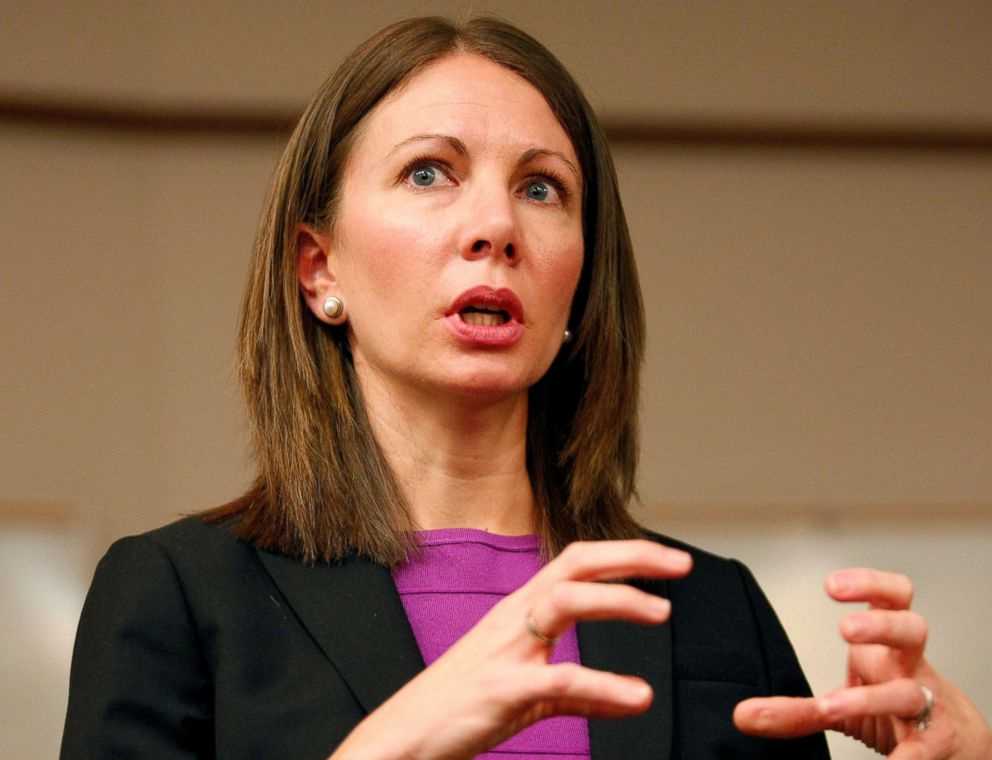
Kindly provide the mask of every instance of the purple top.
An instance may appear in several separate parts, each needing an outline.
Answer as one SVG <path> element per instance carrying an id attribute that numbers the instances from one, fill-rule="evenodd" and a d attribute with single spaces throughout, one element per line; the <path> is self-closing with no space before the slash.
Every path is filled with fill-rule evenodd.
<path id="1" fill-rule="evenodd" d="M 539 552 L 539 538 L 533 535 L 504 536 L 473 529 L 444 529 L 418 532 L 417 539 L 422 548 L 422 559 L 399 565 L 392 573 L 395 583 L 426 665 L 430 665 L 473 626 L 502 598 L 528 581 L 545 563 Z M 544 760 L 590 760 L 587 722 L 583 717 L 557 716 L 535 723 L 479 757 L 491 760 L 537 756 Z M 579 662 L 578 640 L 573 626 L 561 638 L 551 654 L 550 662 Z"/>

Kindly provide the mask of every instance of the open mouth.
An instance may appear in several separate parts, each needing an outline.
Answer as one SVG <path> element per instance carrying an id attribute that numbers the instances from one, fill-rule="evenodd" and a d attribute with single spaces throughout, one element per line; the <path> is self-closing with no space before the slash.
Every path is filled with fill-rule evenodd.
<path id="1" fill-rule="evenodd" d="M 483 304 L 471 304 L 458 311 L 459 318 L 466 324 L 476 326 L 497 326 L 505 324 L 510 321 L 510 316 L 507 311 L 491 306 Z"/>
<path id="2" fill-rule="evenodd" d="M 522 338 L 525 329 L 523 304 L 510 288 L 497 288 L 487 285 L 480 285 L 468 289 L 453 300 L 444 315 L 447 323 L 459 340 L 471 346 L 495 348 L 512 346 Z"/>

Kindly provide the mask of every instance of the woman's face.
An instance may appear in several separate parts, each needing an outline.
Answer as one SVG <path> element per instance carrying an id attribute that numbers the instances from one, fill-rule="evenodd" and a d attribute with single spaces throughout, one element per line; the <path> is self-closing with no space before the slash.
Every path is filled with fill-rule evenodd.
<path id="1" fill-rule="evenodd" d="M 347 162 L 334 230 L 326 240 L 327 275 L 309 300 L 316 314 L 325 295 L 338 295 L 346 303 L 351 349 L 359 376 L 392 387 L 414 387 L 431 392 L 497 396 L 523 393 L 545 373 L 560 348 L 583 259 L 582 180 L 572 145 L 541 94 L 521 77 L 479 55 L 453 54 L 431 65 L 381 102 L 366 118 Z"/>

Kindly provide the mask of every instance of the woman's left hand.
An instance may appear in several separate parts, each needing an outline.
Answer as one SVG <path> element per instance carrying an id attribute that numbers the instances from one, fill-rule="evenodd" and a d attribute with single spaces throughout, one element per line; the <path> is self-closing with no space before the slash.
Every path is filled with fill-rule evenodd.
<path id="1" fill-rule="evenodd" d="M 967 696 L 935 671 L 923 656 L 927 633 L 926 619 L 909 609 L 913 594 L 912 582 L 906 576 L 869 569 L 847 569 L 829 574 L 825 586 L 830 596 L 840 602 L 867 602 L 870 609 L 846 614 L 840 622 L 841 634 L 850 645 L 845 686 L 819 697 L 803 698 L 776 697 L 747 699 L 738 705 L 734 713 L 735 724 L 745 733 L 774 738 L 796 737 L 828 729 L 841 731 L 894 760 L 992 759 L 992 730 Z M 932 695 L 932 709 L 924 727 L 920 719 L 928 702 L 924 686 Z"/>

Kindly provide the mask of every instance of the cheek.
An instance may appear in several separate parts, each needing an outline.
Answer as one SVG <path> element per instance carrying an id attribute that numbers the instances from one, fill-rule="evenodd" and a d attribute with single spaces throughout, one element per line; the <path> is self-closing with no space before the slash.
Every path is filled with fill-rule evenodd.
<path id="1" fill-rule="evenodd" d="M 562 300 L 561 306 L 567 318 L 576 289 L 581 275 L 583 264 L 583 248 L 581 240 L 568 248 L 567 254 L 561 257 L 556 266 L 551 273 L 552 280 L 549 284 L 553 292 L 564 294 Z"/>
<path id="2" fill-rule="evenodd" d="M 584 261 L 584 238 L 581 219 L 574 215 L 547 220 L 548 210 L 541 210 L 541 216 L 531 220 L 533 224 L 528 231 L 532 233 L 528 241 L 531 252 L 536 254 L 537 264 L 542 274 L 538 278 L 541 295 L 567 317 L 569 308 L 580 278 Z"/>
<path id="3" fill-rule="evenodd" d="M 359 301 L 358 307 L 365 303 L 395 304 L 416 297 L 422 285 L 435 279 L 430 269 L 438 259 L 436 252 L 442 243 L 436 231 L 421 222 L 416 224 L 408 223 L 401 217 L 391 214 L 392 221 L 387 224 L 382 219 L 364 215 L 353 217 L 342 239 L 344 278 L 342 285 L 351 298 Z"/>

